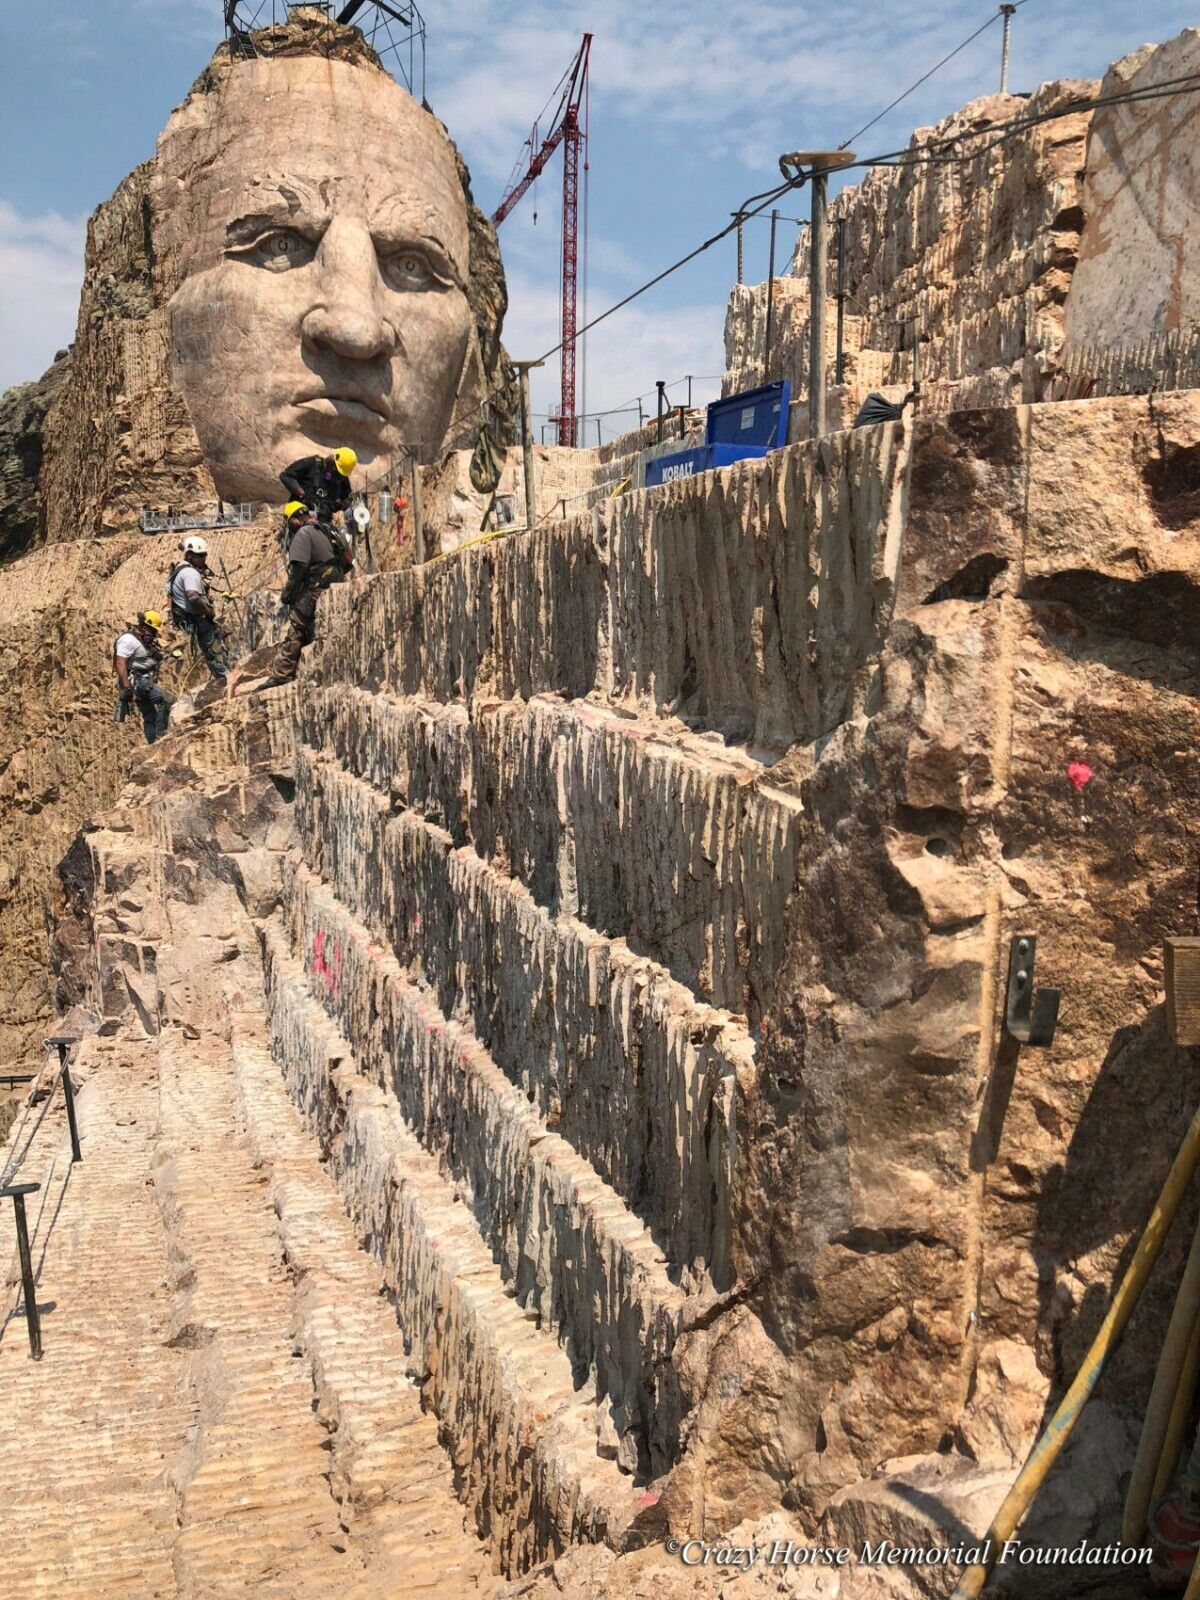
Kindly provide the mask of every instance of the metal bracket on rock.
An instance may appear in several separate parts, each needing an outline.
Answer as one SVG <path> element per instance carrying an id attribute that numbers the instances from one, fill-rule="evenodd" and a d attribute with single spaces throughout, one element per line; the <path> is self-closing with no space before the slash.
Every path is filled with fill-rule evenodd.
<path id="1" fill-rule="evenodd" d="M 1033 934 L 1017 934 L 1011 940 L 1007 987 L 1005 1020 L 1007 1030 L 1019 1043 L 1037 1046 L 1050 1046 L 1055 1033 L 1062 990 L 1055 988 L 1042 988 L 1034 995 L 1034 973 L 1037 939 Z"/>

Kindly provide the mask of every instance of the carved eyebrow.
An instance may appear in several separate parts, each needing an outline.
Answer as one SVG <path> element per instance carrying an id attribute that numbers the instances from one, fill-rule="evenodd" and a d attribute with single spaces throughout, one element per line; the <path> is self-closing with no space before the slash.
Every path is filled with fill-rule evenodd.
<path id="1" fill-rule="evenodd" d="M 372 208 L 371 230 L 376 239 L 384 239 L 390 246 L 407 243 L 426 246 L 437 251 L 452 267 L 456 281 L 462 286 L 467 276 L 467 241 L 465 225 L 461 245 L 451 242 L 455 231 L 438 226 L 445 221 L 445 208 L 432 204 L 428 198 L 393 193 Z"/>
<path id="2" fill-rule="evenodd" d="M 238 199 L 239 214 L 227 225 L 226 236 L 230 243 L 244 242 L 266 226 L 289 225 L 322 233 L 330 220 L 329 203 L 306 185 L 287 179 L 276 179 L 269 182 L 249 184 Z"/>
<path id="3" fill-rule="evenodd" d="M 235 246 L 254 242 L 265 230 L 286 226 L 307 237 L 319 238 L 327 225 L 328 218 L 307 220 L 288 213 L 271 210 L 242 216 L 229 223 L 226 229 L 226 243 Z"/>

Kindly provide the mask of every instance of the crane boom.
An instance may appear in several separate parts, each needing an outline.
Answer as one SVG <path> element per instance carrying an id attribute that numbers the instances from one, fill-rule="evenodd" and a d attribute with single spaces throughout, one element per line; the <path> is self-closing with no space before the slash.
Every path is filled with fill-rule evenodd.
<path id="1" fill-rule="evenodd" d="M 535 181 L 560 145 L 564 148 L 562 230 L 561 354 L 561 394 L 558 421 L 559 444 L 576 444 L 575 390 L 576 374 L 577 290 L 580 251 L 578 217 L 580 153 L 586 165 L 587 128 L 586 111 L 589 56 L 592 34 L 584 34 L 580 48 L 560 82 L 563 91 L 548 133 L 539 139 L 536 124 L 528 142 L 531 153 L 525 171 L 509 185 L 491 219 L 498 228 Z"/>
<path id="2" fill-rule="evenodd" d="M 561 124 L 555 132 L 546 139 L 534 156 L 523 176 L 505 194 L 492 218 L 493 225 L 498 227 L 507 217 L 547 165 L 552 154 L 564 137 L 566 130 Z"/>

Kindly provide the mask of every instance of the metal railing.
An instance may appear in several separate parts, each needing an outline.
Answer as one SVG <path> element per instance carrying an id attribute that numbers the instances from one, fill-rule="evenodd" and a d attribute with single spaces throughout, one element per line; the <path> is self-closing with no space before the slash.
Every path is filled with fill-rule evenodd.
<path id="1" fill-rule="evenodd" d="M 139 516 L 139 528 L 145 534 L 176 531 L 210 531 L 234 528 L 249 525 L 255 520 L 256 504 L 251 502 L 239 503 L 230 510 L 196 514 L 177 514 L 172 510 L 163 511 L 144 506 Z"/>
<path id="2" fill-rule="evenodd" d="M 75 1091 L 69 1068 L 69 1053 L 79 1036 L 56 1035 L 44 1040 L 44 1049 L 57 1052 L 57 1066 L 51 1070 L 48 1082 L 45 1066 L 38 1074 L 0 1073 L 0 1081 L 11 1086 L 28 1082 L 33 1085 L 18 1116 L 18 1126 L 11 1143 L 10 1154 L 0 1175 L 0 1199 L 11 1199 L 13 1203 L 22 1297 L 13 1309 L 13 1315 L 23 1302 L 32 1360 L 40 1360 L 43 1352 L 39 1309 L 36 1296 L 36 1284 L 25 1203 L 27 1196 L 41 1191 L 48 1179 L 36 1182 L 16 1181 L 55 1097 L 55 1090 L 62 1085 L 73 1166 L 82 1161 L 75 1102 Z M 40 1095 L 42 1099 L 41 1109 L 29 1132 L 25 1131 Z"/>

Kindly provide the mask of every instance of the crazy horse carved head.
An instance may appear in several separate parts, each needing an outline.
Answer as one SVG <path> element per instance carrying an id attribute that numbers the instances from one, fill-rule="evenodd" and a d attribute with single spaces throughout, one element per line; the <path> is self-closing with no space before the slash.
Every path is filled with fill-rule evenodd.
<path id="1" fill-rule="evenodd" d="M 492 329 L 479 326 L 480 295 L 471 296 L 472 234 L 483 220 L 470 204 L 457 155 L 442 125 L 377 64 L 363 45 L 348 59 L 310 50 L 217 60 L 169 122 L 160 139 L 149 191 L 156 279 L 169 308 L 170 366 L 219 494 L 227 500 L 279 500 L 281 469 L 299 456 L 350 444 L 369 475 L 388 466 L 402 446 L 432 460 L 449 441 L 453 418 L 478 405 L 498 344 L 499 311 Z"/>

